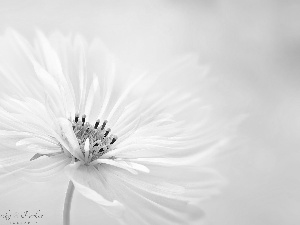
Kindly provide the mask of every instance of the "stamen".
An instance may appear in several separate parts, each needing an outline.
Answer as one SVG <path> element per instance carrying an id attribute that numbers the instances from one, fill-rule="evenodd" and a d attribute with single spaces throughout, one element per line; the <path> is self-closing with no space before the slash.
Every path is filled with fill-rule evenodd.
<path id="1" fill-rule="evenodd" d="M 108 121 L 106 120 L 105 120 L 102 125 L 101 130 L 105 130 L 104 129 Z"/>
<path id="2" fill-rule="evenodd" d="M 108 135 L 111 130 L 112 129 L 108 128 L 105 133 L 104 136 L 105 137 Z"/>
<path id="3" fill-rule="evenodd" d="M 100 120 L 98 119 L 95 124 L 94 129 L 97 129 L 100 123 Z"/>
<path id="4" fill-rule="evenodd" d="M 116 136 L 114 136 L 110 144 L 111 144 L 111 145 L 115 143 L 115 141 L 119 138 Z"/>
<path id="5" fill-rule="evenodd" d="M 84 126 L 85 121 L 86 117 L 85 113 L 82 117 L 82 126 Z"/>
<path id="6" fill-rule="evenodd" d="M 76 113 L 75 116 L 75 123 L 77 123 L 79 118 L 79 113 Z"/>
<path id="7" fill-rule="evenodd" d="M 86 114 L 82 115 L 81 119 L 83 120 L 79 121 L 80 114 L 76 112 L 75 118 L 72 124 L 74 133 L 76 137 L 79 144 L 81 150 L 85 157 L 84 158 L 86 163 L 90 162 L 97 159 L 107 152 L 112 150 L 112 145 L 117 141 L 117 136 L 112 134 L 108 136 L 111 132 L 111 128 L 105 129 L 105 127 L 109 121 L 105 120 L 100 128 L 99 126 L 100 122 L 99 118 L 95 123 L 93 127 L 89 122 L 86 122 Z"/>

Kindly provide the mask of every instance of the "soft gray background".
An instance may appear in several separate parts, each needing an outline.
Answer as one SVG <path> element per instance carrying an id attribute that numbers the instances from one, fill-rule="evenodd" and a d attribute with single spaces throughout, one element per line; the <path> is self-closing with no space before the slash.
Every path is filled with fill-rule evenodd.
<path id="1" fill-rule="evenodd" d="M 86 1 L 5 0 L 0 0 L 0 34 L 8 27 L 13 27 L 27 37 L 32 39 L 34 29 L 38 28 L 48 33 L 58 30 L 64 33 L 83 33 L 88 39 L 99 36 L 117 56 L 128 63 L 150 71 L 163 66 L 175 56 L 196 51 L 200 57 L 200 63 L 210 65 L 211 69 L 210 75 L 219 81 L 209 97 L 227 118 L 246 112 L 250 115 L 241 126 L 238 133 L 243 140 L 240 146 L 222 157 L 216 162 L 216 166 L 230 182 L 220 195 L 202 204 L 207 216 L 204 225 L 296 225 L 300 224 L 300 109 L 300 76 L 299 72 L 300 40 L 300 5 L 298 1 L 288 0 L 160 0 L 144 0 L 118 1 L 114 0 Z M 67 182 L 63 176 L 50 184 L 33 185 L 10 193 L 0 198 L 0 214 L 5 214 L 9 209 L 21 212 L 28 210 L 35 212 L 40 209 L 45 217 L 37 224 L 60 224 L 60 214 Z M 73 224 L 114 224 L 111 220 L 100 212 L 95 204 L 75 194 L 72 215 Z"/>

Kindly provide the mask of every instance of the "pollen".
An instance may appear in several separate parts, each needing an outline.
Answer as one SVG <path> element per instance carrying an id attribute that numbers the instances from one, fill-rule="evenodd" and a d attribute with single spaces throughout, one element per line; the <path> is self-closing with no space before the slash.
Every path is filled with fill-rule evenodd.
<path id="1" fill-rule="evenodd" d="M 72 125 L 74 133 L 78 141 L 81 150 L 84 156 L 86 163 L 96 160 L 104 154 L 112 149 L 118 138 L 116 135 L 111 134 L 111 129 L 106 127 L 108 121 L 106 120 L 103 121 L 102 126 L 99 119 L 92 125 L 86 121 L 86 116 L 87 115 L 83 114 L 80 119 L 80 116 L 77 112 L 73 121 L 72 120 Z"/>

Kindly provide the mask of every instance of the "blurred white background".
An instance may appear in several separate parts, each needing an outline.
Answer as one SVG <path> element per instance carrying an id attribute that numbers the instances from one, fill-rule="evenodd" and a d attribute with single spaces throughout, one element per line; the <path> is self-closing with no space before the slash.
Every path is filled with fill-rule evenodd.
<path id="1" fill-rule="evenodd" d="M 228 178 L 229 184 L 220 195 L 202 204 L 207 217 L 202 224 L 215 225 L 300 225 L 300 73 L 300 13 L 300 2 L 295 0 L 150 0 L 131 0 L 127 1 L 107 0 L 90 1 L 64 0 L 47 1 L 43 0 L 0 0 L 0 34 L 4 33 L 6 28 L 12 27 L 28 38 L 33 38 L 35 28 L 41 29 L 47 34 L 57 30 L 64 33 L 81 33 L 88 39 L 98 36 L 104 41 L 114 54 L 129 64 L 151 71 L 162 67 L 178 55 L 194 52 L 199 53 L 199 63 L 211 66 L 210 76 L 218 81 L 208 97 L 225 117 L 230 118 L 245 112 L 250 115 L 239 128 L 238 133 L 243 140 L 242 144 L 218 159 L 215 166 Z M 41 209 L 45 218 L 41 224 L 60 224 L 61 219 L 60 215 L 67 183 L 62 176 L 50 184 L 42 184 L 24 188 L 0 198 L 0 215 L 11 209 L 22 211 Z M 72 213 L 73 224 L 113 224 L 113 222 L 98 210 L 95 204 L 75 194 Z"/>

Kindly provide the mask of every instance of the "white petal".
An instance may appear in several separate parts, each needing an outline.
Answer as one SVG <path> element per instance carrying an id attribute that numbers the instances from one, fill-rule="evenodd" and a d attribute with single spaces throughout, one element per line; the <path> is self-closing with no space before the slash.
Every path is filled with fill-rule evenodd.
<path id="1" fill-rule="evenodd" d="M 12 163 L 10 165 L 6 162 L 4 168 L 7 172 L 8 177 L 9 176 L 13 176 L 15 175 L 19 177 L 28 181 L 36 182 L 41 181 L 45 181 L 51 178 L 56 175 L 60 172 L 62 172 L 64 167 L 70 163 L 71 159 L 66 157 L 64 154 L 58 154 L 58 155 L 47 157 L 49 156 L 42 156 L 38 158 L 31 161 L 29 159 L 22 161 L 24 162 Z"/>
<path id="2" fill-rule="evenodd" d="M 61 128 L 62 134 L 65 138 L 66 144 L 63 142 L 60 143 L 65 145 L 63 146 L 75 157 L 83 161 L 84 161 L 84 158 L 79 146 L 77 139 L 73 131 L 71 122 L 68 120 L 63 118 L 59 118 L 58 120 Z"/>
<path id="3" fill-rule="evenodd" d="M 89 150 L 90 146 L 89 148 L 90 142 L 88 137 L 87 139 L 84 146 L 85 156 L 85 162 L 87 162 L 89 157 Z"/>
<path id="4" fill-rule="evenodd" d="M 87 81 L 87 77 L 86 58 L 86 53 L 85 51 L 86 49 L 84 41 L 80 36 L 76 36 L 75 41 L 75 47 L 77 51 L 78 59 L 78 70 L 79 90 L 79 94 L 80 92 L 79 99 L 79 105 L 78 112 L 82 114 L 84 113 L 85 102 L 86 98 Z"/>
<path id="5" fill-rule="evenodd" d="M 119 159 L 115 160 L 109 159 L 103 159 L 102 158 L 95 160 L 92 164 L 100 163 L 104 163 L 109 165 L 121 168 L 126 170 L 134 174 L 137 174 L 137 171 L 146 172 L 144 173 L 149 173 L 149 169 L 141 164 L 129 162 L 127 162 L 123 160 Z"/>
<path id="6" fill-rule="evenodd" d="M 123 205 L 116 200 L 112 200 L 112 196 L 111 190 L 105 188 L 103 184 L 103 180 L 97 173 L 95 168 L 90 166 L 90 167 L 84 166 L 86 165 L 82 165 L 78 161 L 77 163 L 71 164 L 66 167 L 65 170 L 67 174 L 70 178 L 74 184 L 76 190 L 84 196 L 89 199 L 97 203 L 109 214 L 113 216 L 121 216 L 124 210 Z"/>
<path id="7" fill-rule="evenodd" d="M 123 91 L 121 96 L 118 99 L 114 105 L 107 118 L 108 121 L 110 121 L 113 116 L 115 112 L 122 103 L 127 97 L 127 96 L 132 90 L 143 78 L 146 74 L 143 74 L 143 75 L 139 77 L 135 80 L 130 83 L 126 89 L 126 90 Z"/>
<path id="8" fill-rule="evenodd" d="M 53 78 L 41 65 L 34 61 L 33 62 L 34 68 L 36 72 L 36 74 L 46 91 L 51 100 L 54 104 L 52 106 L 52 111 L 57 112 L 57 116 L 65 116 L 66 114 L 65 107 L 62 100 L 64 97 L 62 93 L 60 91 L 59 87 L 57 83 Z"/>
<path id="9" fill-rule="evenodd" d="M 113 188 L 117 195 L 128 209 L 124 215 L 124 224 L 136 223 L 141 224 L 170 224 L 168 225 L 177 224 L 188 224 L 193 220 L 197 219 L 203 215 L 201 210 L 191 206 L 188 202 L 180 199 L 182 192 L 182 188 L 178 187 L 178 186 L 165 183 L 157 184 L 153 183 L 153 181 L 148 182 L 142 181 L 140 176 L 132 176 L 129 174 L 121 171 L 117 171 L 109 167 L 103 167 L 102 171 L 106 174 L 106 178 L 111 188 Z"/>
<path id="10" fill-rule="evenodd" d="M 116 162 L 115 160 L 107 159 L 96 159 L 98 160 L 94 160 L 91 164 L 92 165 L 94 165 L 98 163 L 102 163 L 116 167 L 126 170 L 133 174 L 138 174 L 137 171 L 128 166 L 126 163 L 122 162 Z"/>
<path id="11" fill-rule="evenodd" d="M 38 33 L 38 43 L 41 48 L 42 52 L 42 56 L 46 64 L 46 68 L 48 72 L 52 75 L 56 82 L 59 88 L 62 95 L 61 94 L 61 99 L 66 108 L 69 112 L 74 114 L 75 112 L 75 107 L 74 109 L 75 104 L 74 101 L 75 101 L 73 93 L 73 88 L 71 84 L 68 80 L 65 74 L 63 74 L 62 67 L 60 60 L 57 54 L 43 33 L 39 32 Z"/>
<path id="12" fill-rule="evenodd" d="M 103 102 L 101 106 L 101 110 L 98 116 L 98 118 L 102 118 L 104 114 L 107 109 L 112 93 L 113 89 L 114 81 L 115 81 L 116 69 L 115 62 L 112 58 L 111 60 L 111 64 L 109 65 L 109 69 L 108 73 L 106 77 L 108 80 L 106 84 L 107 85 L 105 95 Z"/>
<path id="13" fill-rule="evenodd" d="M 86 102 L 85 109 L 86 110 L 84 110 L 87 117 L 90 118 L 92 109 L 93 110 L 95 110 L 95 108 L 93 108 L 95 101 L 98 101 L 99 93 L 99 82 L 98 78 L 94 73 L 93 78 L 92 83 L 91 83 L 89 91 Z"/>

